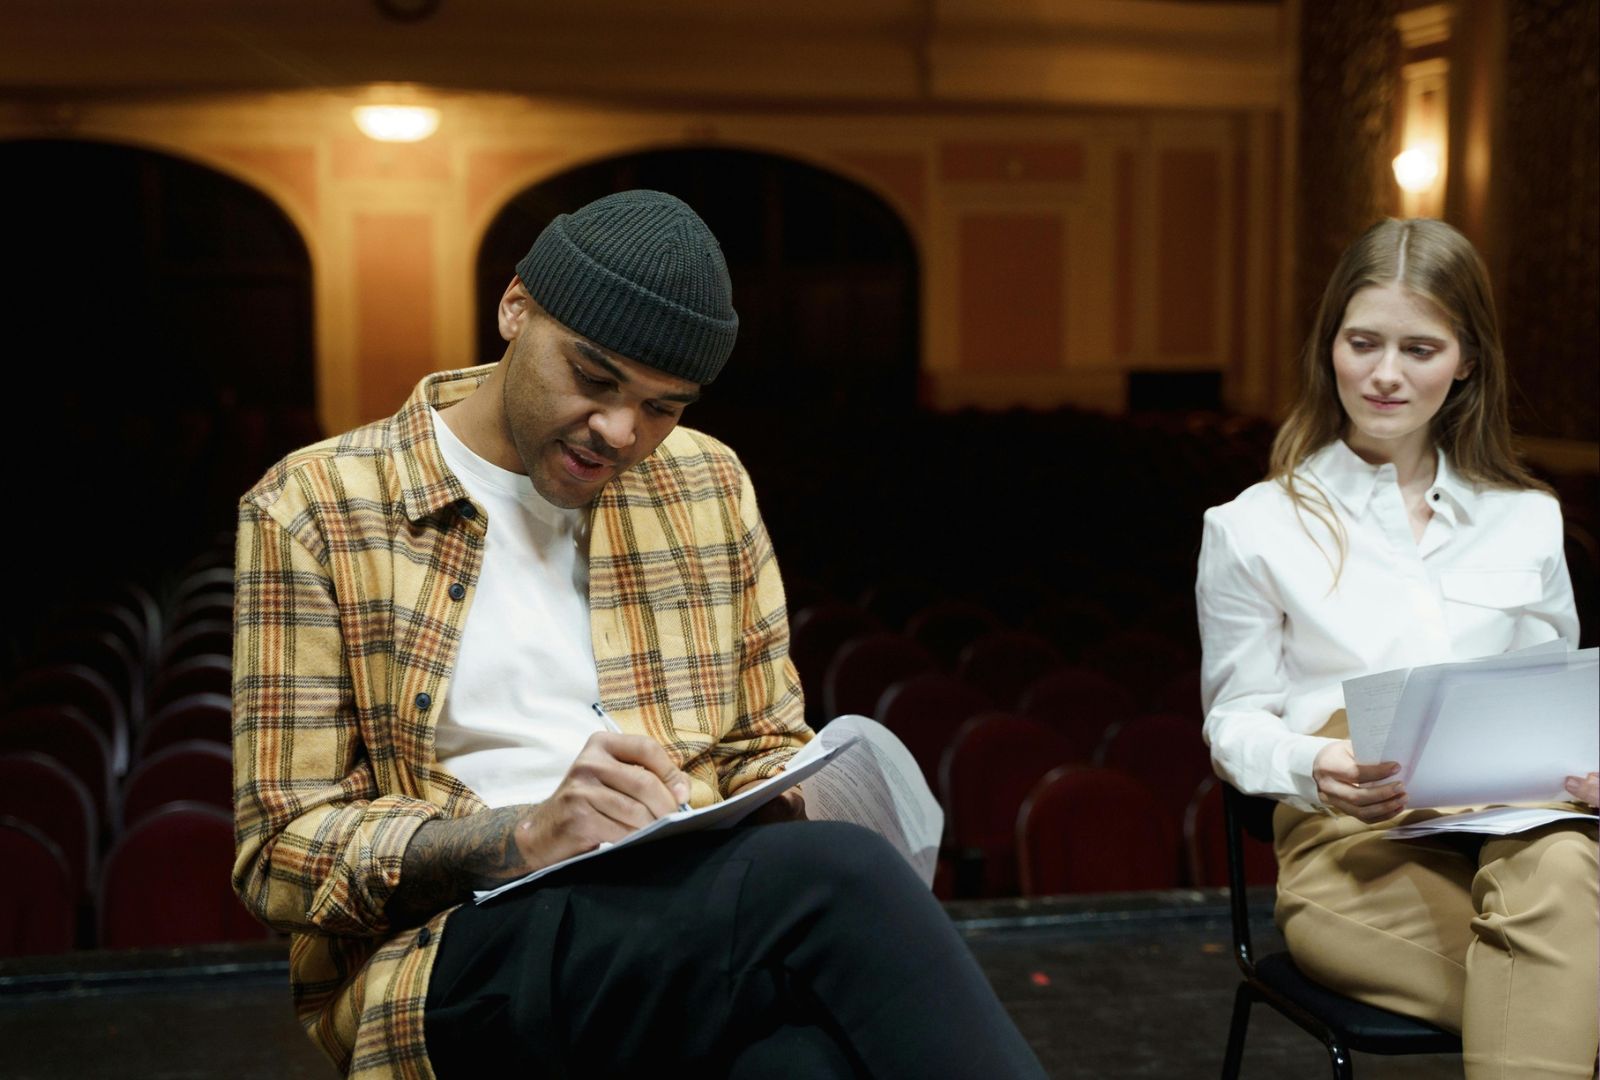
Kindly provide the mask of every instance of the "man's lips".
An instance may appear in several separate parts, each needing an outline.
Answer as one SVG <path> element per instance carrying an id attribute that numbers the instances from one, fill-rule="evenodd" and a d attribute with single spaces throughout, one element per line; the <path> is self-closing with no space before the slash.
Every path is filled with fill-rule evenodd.
<path id="1" fill-rule="evenodd" d="M 578 479 L 586 481 L 597 479 L 610 469 L 614 467 L 616 463 L 584 449 L 577 448 L 563 441 L 558 443 L 565 466 L 568 472 Z"/>

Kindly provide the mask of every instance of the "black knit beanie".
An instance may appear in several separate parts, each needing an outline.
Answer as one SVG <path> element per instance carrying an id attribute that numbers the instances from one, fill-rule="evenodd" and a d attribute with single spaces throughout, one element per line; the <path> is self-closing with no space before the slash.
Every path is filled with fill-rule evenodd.
<path id="1" fill-rule="evenodd" d="M 723 367 L 735 343 L 738 325 L 726 263 L 714 235 L 689 206 L 671 195 L 646 189 L 610 194 L 571 213 L 557 216 L 542 232 L 515 269 L 528 292 L 541 307 L 563 325 L 623 357 L 699 384 L 709 384 Z"/>

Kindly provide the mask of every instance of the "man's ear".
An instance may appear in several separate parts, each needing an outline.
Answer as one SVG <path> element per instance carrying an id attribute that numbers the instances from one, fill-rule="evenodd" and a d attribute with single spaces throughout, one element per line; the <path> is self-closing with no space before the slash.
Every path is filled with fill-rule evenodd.
<path id="1" fill-rule="evenodd" d="M 510 283 L 502 296 L 497 309 L 497 317 L 498 327 L 501 337 L 508 342 L 515 339 L 531 315 L 532 300 L 519 278 L 514 274 Z"/>

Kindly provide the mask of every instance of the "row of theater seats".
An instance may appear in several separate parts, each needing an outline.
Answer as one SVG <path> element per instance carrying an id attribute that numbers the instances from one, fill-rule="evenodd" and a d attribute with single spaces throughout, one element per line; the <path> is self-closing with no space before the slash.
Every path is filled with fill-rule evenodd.
<path id="1" fill-rule="evenodd" d="M 1199 684 L 1191 609 L 1181 601 L 1155 612 L 1141 607 L 1120 624 L 1112 609 L 1081 600 L 1065 603 L 1045 599 L 1009 624 L 999 613 L 971 601 L 934 600 L 906 614 L 908 588 L 898 587 L 900 614 L 881 586 L 853 604 L 824 599 L 805 606 L 793 619 L 792 651 L 808 695 L 808 720 L 819 727 L 838 714 L 859 713 L 875 717 L 903 740 L 947 813 L 946 857 L 938 888 L 944 897 L 1001 896 L 1050 891 L 1105 891 L 1205 883 L 1193 877 L 1194 860 L 1180 851 L 1183 824 L 1198 786 L 1210 776 L 1209 758 L 1200 737 Z M 1071 859 L 1067 877 L 1032 874 L 1022 853 L 1102 849 L 1118 859 Z"/>
<path id="2" fill-rule="evenodd" d="M 228 881 L 233 851 L 230 727 L 232 574 L 227 551 L 221 547 L 198 559 L 159 590 L 125 582 L 92 601 L 61 612 L 0 691 L 0 847 L 29 873 L 9 875 L 0 893 L 0 956 L 45 953 L 76 947 L 161 946 L 265 936 L 233 896 Z"/>

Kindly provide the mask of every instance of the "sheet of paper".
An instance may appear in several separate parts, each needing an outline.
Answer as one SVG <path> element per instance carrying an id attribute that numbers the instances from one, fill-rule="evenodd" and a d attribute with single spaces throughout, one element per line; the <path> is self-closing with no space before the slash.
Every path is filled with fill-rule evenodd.
<path id="1" fill-rule="evenodd" d="M 475 901 L 482 903 L 503 893 L 577 863 L 641 843 L 702 829 L 731 827 L 779 794 L 806 779 L 851 745 L 853 740 L 841 740 L 828 747 L 814 739 L 791 759 L 787 769 L 763 782 L 747 787 L 731 798 L 706 807 L 673 813 L 662 817 L 613 844 L 607 844 L 551 865 L 493 889 L 475 892 Z"/>
<path id="2" fill-rule="evenodd" d="M 1468 662 L 1396 669 L 1342 682 L 1351 739 L 1357 760 L 1364 763 L 1406 760 L 1415 754 L 1417 730 L 1403 732 L 1391 743 L 1394 721 L 1404 699 L 1408 712 L 1424 708 L 1432 700 L 1442 671 L 1472 666 L 1486 672 L 1564 662 L 1571 650 L 1563 640 L 1558 639 L 1533 646 Z"/>
<path id="3" fill-rule="evenodd" d="M 1424 717 L 1424 734 L 1415 753 L 1401 760 L 1409 805 L 1416 807 L 1512 802 L 1546 802 L 1566 799 L 1562 778 L 1600 769 L 1600 672 L 1591 655 L 1589 663 L 1574 661 L 1562 667 L 1445 673 L 1440 680 L 1437 707 Z"/>
<path id="4" fill-rule="evenodd" d="M 1388 740 L 1393 719 L 1411 669 L 1401 668 L 1343 682 L 1344 697 L 1351 740 L 1357 760 L 1364 763 L 1379 762 Z"/>
<path id="5" fill-rule="evenodd" d="M 875 830 L 899 851 L 926 884 L 931 885 L 943 830 L 943 812 L 926 784 L 919 766 L 900 740 L 876 721 L 857 715 L 845 715 L 826 724 L 813 744 L 847 740 L 855 746 L 849 755 L 838 755 L 829 767 L 813 775 L 804 788 L 809 819 L 849 821 Z"/>
<path id="6" fill-rule="evenodd" d="M 703 808 L 669 814 L 621 840 L 568 859 L 491 890 L 476 892 L 475 899 L 480 903 L 569 866 L 631 846 L 693 831 L 731 828 L 774 797 L 804 780 L 807 816 L 813 820 L 848 820 L 878 832 L 905 857 L 926 884 L 931 884 L 943 827 L 943 814 L 908 749 L 886 728 L 867 717 L 848 715 L 835 719 L 791 759 L 785 771 L 724 801 Z"/>
<path id="7" fill-rule="evenodd" d="M 1399 840 L 1455 832 L 1475 833 L 1504 836 L 1526 831 L 1557 821 L 1566 820 L 1596 820 L 1597 815 L 1592 812 L 1546 808 L 1494 807 L 1458 814 L 1446 814 L 1439 817 L 1389 829 L 1384 834 L 1387 838 Z"/>

